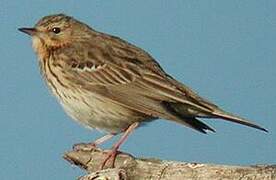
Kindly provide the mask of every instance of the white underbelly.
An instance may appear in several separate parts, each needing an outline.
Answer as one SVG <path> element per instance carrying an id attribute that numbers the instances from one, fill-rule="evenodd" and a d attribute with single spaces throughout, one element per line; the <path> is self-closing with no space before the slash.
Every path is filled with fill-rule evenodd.
<path id="1" fill-rule="evenodd" d="M 112 102 L 107 102 L 103 100 L 103 98 L 91 93 L 85 96 L 80 96 L 76 97 L 73 93 L 66 93 L 67 98 L 58 98 L 60 102 L 67 114 L 73 118 L 73 119 L 87 127 L 91 128 L 95 128 L 99 130 L 102 130 L 113 133 L 117 133 L 122 131 L 134 122 L 142 120 L 143 116 L 135 115 L 132 111 Z"/>

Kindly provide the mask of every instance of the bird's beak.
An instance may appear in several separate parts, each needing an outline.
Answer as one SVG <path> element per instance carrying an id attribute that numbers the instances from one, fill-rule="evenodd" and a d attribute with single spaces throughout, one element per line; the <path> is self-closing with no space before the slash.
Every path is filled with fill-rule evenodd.
<path id="1" fill-rule="evenodd" d="M 31 36 L 32 36 L 38 31 L 34 28 L 19 28 L 18 30 L 27 34 Z"/>

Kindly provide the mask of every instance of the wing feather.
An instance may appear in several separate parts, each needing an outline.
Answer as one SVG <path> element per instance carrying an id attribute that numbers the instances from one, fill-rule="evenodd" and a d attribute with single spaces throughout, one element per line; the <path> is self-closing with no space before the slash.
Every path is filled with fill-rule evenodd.
<path id="1" fill-rule="evenodd" d="M 232 120 L 240 123 L 241 120 L 231 116 L 223 114 L 215 114 L 219 109 L 216 105 L 200 97 L 190 89 L 184 85 L 180 83 L 164 72 L 160 65 L 145 51 L 119 38 L 100 33 L 98 37 L 90 41 L 91 43 L 82 44 L 82 46 L 67 49 L 67 57 L 72 58 L 66 62 L 71 68 L 65 72 L 69 73 L 70 81 L 74 82 L 81 87 L 85 88 L 92 93 L 96 93 L 104 99 L 141 113 L 158 118 L 162 118 L 175 121 L 202 132 L 209 130 L 213 131 L 213 129 L 196 119 L 196 117 L 219 117 Z M 243 123 L 248 125 L 247 121 Z M 73 53 L 74 50 L 78 52 Z"/>
<path id="2" fill-rule="evenodd" d="M 125 104 L 130 107 L 132 106 L 139 110 L 139 108 L 145 110 L 142 105 L 146 106 L 148 103 L 147 109 L 151 109 L 152 111 L 158 107 L 162 101 L 175 102 L 186 104 L 202 112 L 202 114 L 206 113 L 209 114 L 212 110 L 210 107 L 193 99 L 191 95 L 196 96 L 193 92 L 188 91 L 184 88 L 179 86 L 179 83 L 166 74 L 157 62 L 146 52 L 132 45 L 124 43 L 120 40 L 116 39 L 110 39 L 112 43 L 102 50 L 106 51 L 99 54 L 102 56 L 97 56 L 93 54 L 93 47 L 87 47 L 86 50 L 87 50 L 85 60 L 81 59 L 80 58 L 76 65 L 77 58 L 74 59 L 73 78 L 81 78 L 77 81 L 86 80 L 86 86 L 90 89 L 96 86 L 104 86 L 108 91 L 103 95 L 107 96 L 112 93 L 113 98 L 120 95 L 125 98 L 118 99 L 119 103 Z M 157 115 L 162 118 L 169 118 L 164 116 L 164 108 L 154 115 Z M 137 99 L 148 98 L 145 100 L 138 105 Z M 135 100 L 131 101 L 126 100 L 131 96 L 135 97 Z M 154 105 L 150 104 L 150 99 L 155 99 Z M 125 54 L 121 49 L 127 49 Z M 95 59 L 96 57 L 101 59 Z"/>

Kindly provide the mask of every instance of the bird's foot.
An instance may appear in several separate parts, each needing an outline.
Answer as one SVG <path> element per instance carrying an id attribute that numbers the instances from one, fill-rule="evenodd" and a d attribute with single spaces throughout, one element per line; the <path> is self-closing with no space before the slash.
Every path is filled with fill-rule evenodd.
<path id="1" fill-rule="evenodd" d="M 103 159 L 103 163 L 102 163 L 100 168 L 101 170 L 104 169 L 105 165 L 106 166 L 109 161 L 110 161 L 111 167 L 112 168 L 116 167 L 115 166 L 115 161 L 118 154 L 121 153 L 117 148 L 112 148 L 112 149 L 107 151 L 107 154 L 104 160 Z"/>
<path id="2" fill-rule="evenodd" d="M 115 134 L 108 134 L 106 135 L 105 135 L 99 138 L 93 142 L 87 143 L 80 143 L 73 145 L 73 150 L 76 151 L 81 151 L 79 150 L 87 151 L 91 151 L 96 148 L 99 147 L 97 146 L 112 138 Z"/>
<path id="3" fill-rule="evenodd" d="M 82 143 L 74 144 L 73 146 L 73 150 L 76 151 L 91 151 L 96 148 L 97 148 L 97 145 L 93 142 L 89 143 Z"/>
<path id="4" fill-rule="evenodd" d="M 120 153 L 118 150 L 121 145 L 127 138 L 131 132 L 133 132 L 136 127 L 138 127 L 139 123 L 137 122 L 136 122 L 132 124 L 124 131 L 124 133 L 120 138 L 113 146 L 110 151 L 107 152 L 107 156 L 104 160 L 100 168 L 103 169 L 109 160 L 111 161 L 111 167 L 114 168 L 115 166 L 115 162 L 116 156 Z"/>

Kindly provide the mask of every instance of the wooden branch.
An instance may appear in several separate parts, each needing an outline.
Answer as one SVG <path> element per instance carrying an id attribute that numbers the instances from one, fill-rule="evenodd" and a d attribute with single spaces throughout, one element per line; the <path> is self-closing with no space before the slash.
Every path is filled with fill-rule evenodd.
<path id="1" fill-rule="evenodd" d="M 115 168 L 111 169 L 99 170 L 101 164 L 106 156 L 106 152 L 97 148 L 83 149 L 74 150 L 64 154 L 64 159 L 77 166 L 87 171 L 88 175 L 81 177 L 80 180 L 96 180 L 100 179 L 113 180 L 145 180 L 150 179 L 155 180 L 176 180 L 180 179 L 190 180 L 188 179 L 197 180 L 201 180 L 210 179 L 214 180 L 221 179 L 225 179 L 268 180 L 276 180 L 276 165 L 269 165 L 247 166 L 246 167 L 240 166 L 233 166 L 209 164 L 176 162 L 170 161 L 166 161 L 155 159 L 150 159 L 136 158 L 128 154 L 121 153 L 116 157 Z"/>

